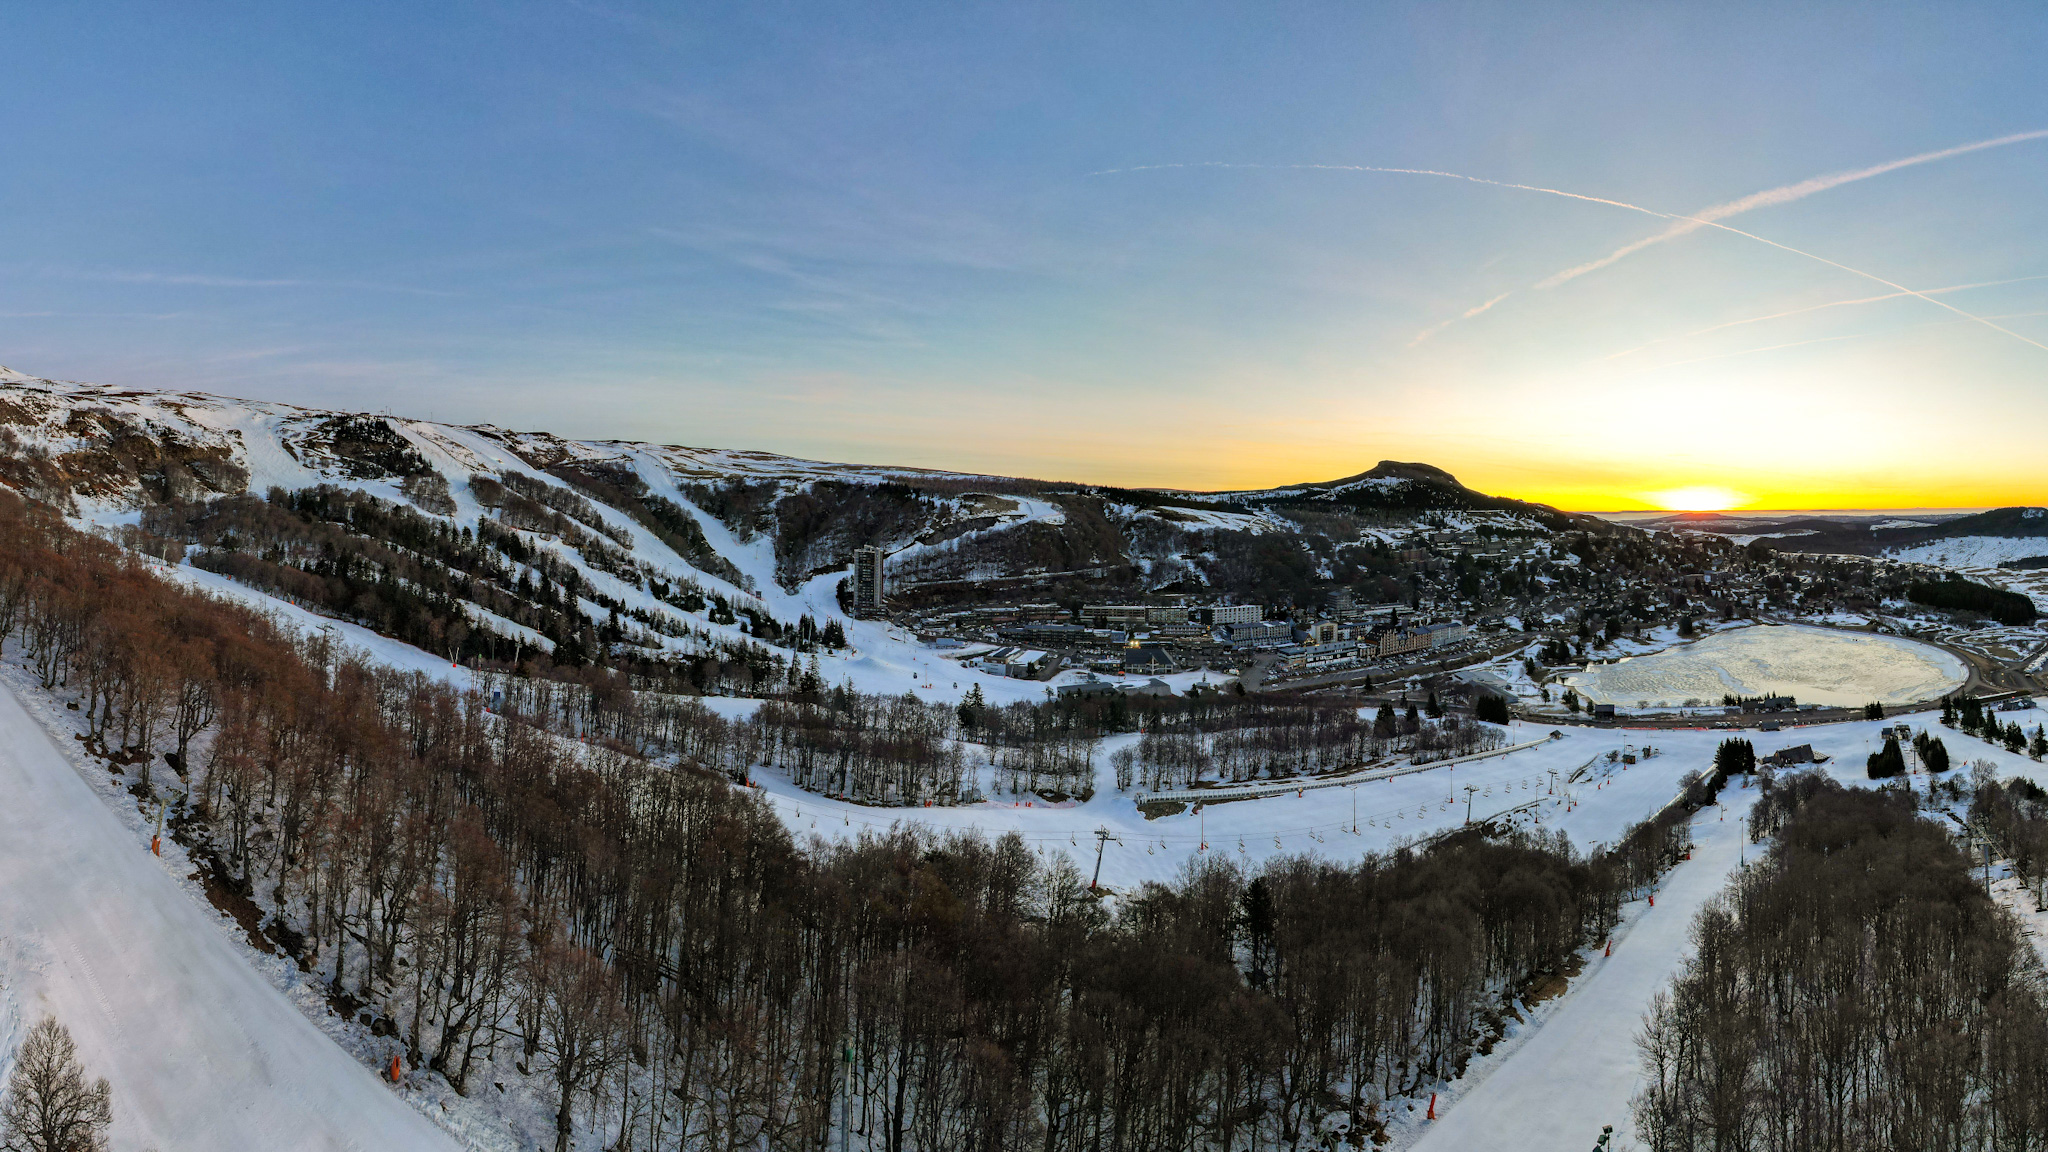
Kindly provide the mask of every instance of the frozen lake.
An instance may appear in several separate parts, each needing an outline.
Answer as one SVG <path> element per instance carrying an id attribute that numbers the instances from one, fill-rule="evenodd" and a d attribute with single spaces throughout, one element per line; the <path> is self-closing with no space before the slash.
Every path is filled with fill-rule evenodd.
<path id="1" fill-rule="evenodd" d="M 1968 669 L 1962 660 L 1940 649 L 1897 637 L 1800 626 L 1756 626 L 1719 633 L 1681 647 L 1596 667 L 1565 680 L 1590 700 L 1626 707 L 1676 707 L 1687 703 L 1718 704 L 1724 695 L 1790 695 L 1800 702 L 1854 707 L 1874 701 L 1899 704 L 1936 698 L 1964 684 Z"/>

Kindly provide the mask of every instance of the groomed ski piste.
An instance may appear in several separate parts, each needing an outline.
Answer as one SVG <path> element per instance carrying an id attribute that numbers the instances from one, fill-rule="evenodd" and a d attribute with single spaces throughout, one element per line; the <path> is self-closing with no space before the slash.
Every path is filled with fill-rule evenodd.
<path id="1" fill-rule="evenodd" d="M 180 858 L 149 853 L 150 832 L 129 804 L 127 823 L 59 749 L 54 735 L 28 713 L 12 678 L 0 691 L 0 1071 L 11 1066 L 13 1052 L 26 1028 L 48 1013 L 69 1027 L 89 1073 L 110 1080 L 114 1107 L 111 1147 L 122 1150 L 373 1149 L 454 1149 L 459 1145 L 351 1056 L 259 972 L 247 951 L 175 874 Z"/>

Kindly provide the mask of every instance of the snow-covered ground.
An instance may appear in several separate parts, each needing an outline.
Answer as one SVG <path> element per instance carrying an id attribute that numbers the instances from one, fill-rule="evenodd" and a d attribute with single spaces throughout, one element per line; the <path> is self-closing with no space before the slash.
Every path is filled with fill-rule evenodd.
<path id="1" fill-rule="evenodd" d="M 52 1013 L 71 1030 L 87 1068 L 111 1081 L 115 1119 L 111 1146 L 120 1152 L 150 1149 L 452 1149 L 458 1146 L 342 1050 L 250 965 L 216 917 L 194 900 L 171 873 L 175 859 L 154 857 L 70 763 L 10 689 L 0 690 L 0 891 L 0 1043 L 11 1045 L 34 1020 Z"/>
<path id="2" fill-rule="evenodd" d="M 1897 560 L 1959 568 L 1994 568 L 2003 562 L 2048 555 L 2048 537 L 2000 537 L 1964 536 L 1909 547 L 1888 549 L 1885 555 Z"/>
<path id="3" fill-rule="evenodd" d="M 1707 771 L 1716 745 L 1734 734 L 1750 739 L 1760 755 L 1803 743 L 1834 759 L 1828 766 L 1845 780 L 1862 779 L 1864 759 L 1881 741 L 1878 728 L 1904 720 L 1919 728 L 1933 724 L 1933 713 L 1886 720 L 1787 728 L 1782 732 L 1560 728 L 1560 738 L 1502 756 L 1349 786 L 1213 804 L 1147 820 L 1134 793 L 1115 790 L 1108 754 L 1137 740 L 1133 734 L 1105 738 L 1097 755 L 1096 791 L 1090 800 L 1050 803 L 1034 795 L 999 795 L 979 805 L 894 809 L 849 804 L 798 790 L 775 772 L 758 772 L 753 781 L 798 837 L 850 838 L 911 824 L 937 832 L 974 831 L 991 836 L 1014 832 L 1040 851 L 1063 852 L 1092 870 L 1097 828 L 1112 833 L 1102 855 L 1102 883 L 1116 890 L 1173 878 L 1184 862 L 1202 852 L 1220 852 L 1253 867 L 1275 856 L 1311 852 L 1334 860 L 1351 860 L 1458 827 L 1465 822 L 1468 785 L 1474 818 L 1485 818 L 1537 801 L 1518 821 L 1522 826 L 1563 831 L 1582 852 L 1609 844 L 1677 796 L 1686 773 Z M 2025 775 L 2048 786 L 2048 768 L 1937 726 L 1960 765 L 1981 757 L 1995 762 L 2003 775 Z M 1543 724 L 1518 722 L 1506 730 L 1510 744 L 1541 738 L 1553 730 Z M 1624 751 L 1640 756 L 1633 766 L 1620 761 Z M 1657 754 L 1640 759 L 1646 745 Z"/>
<path id="4" fill-rule="evenodd" d="M 1873 701 L 1899 705 L 1936 698 L 1963 684 L 1968 674 L 1964 661 L 1938 649 L 1898 637 L 1800 626 L 1759 626 L 1715 634 L 1681 648 L 1593 667 L 1564 681 L 1593 701 L 1626 705 L 1679 706 L 1691 699 L 1713 705 L 1726 694 L 1752 696 L 1775 694 L 1794 696 L 1799 702 L 1853 707 Z"/>
<path id="5" fill-rule="evenodd" d="M 2013 914 L 2025 938 L 2042 964 L 2048 967 L 2048 911 L 2036 906 L 2035 900 L 2020 878 L 2014 874 L 2010 861 L 1995 861 L 1991 871 L 1993 899 Z"/>
<path id="6" fill-rule="evenodd" d="M 777 773 L 757 773 L 756 784 L 799 838 L 845 839 L 883 832 L 896 825 L 916 825 L 937 832 L 1015 833 L 1041 852 L 1063 852 L 1092 872 L 1096 857 L 1095 830 L 1107 829 L 1113 837 L 1103 849 L 1101 879 L 1111 889 L 1127 890 L 1146 881 L 1169 882 L 1187 861 L 1204 852 L 1219 853 L 1254 867 L 1271 857 L 1312 852 L 1335 859 L 1351 859 L 1459 826 L 1466 819 L 1466 786 L 1473 786 L 1471 815 L 1481 819 L 1539 800 L 1526 821 L 1566 829 L 1577 841 L 1610 840 L 1675 794 L 1677 773 L 1658 761 L 1633 770 L 1628 790 L 1618 780 L 1611 804 L 1572 806 L 1577 798 L 1607 789 L 1595 779 L 1551 793 L 1553 771 L 1562 779 L 1625 741 L 1604 733 L 1601 739 L 1565 740 L 1484 760 L 1345 787 L 1304 790 L 1301 794 L 1217 803 L 1147 820 L 1133 793 L 1115 791 L 1107 754 L 1136 742 L 1137 735 L 1109 736 L 1099 749 L 1096 790 L 1091 800 L 1050 803 L 1036 795 L 1001 796 L 973 806 L 885 809 L 841 802 L 798 790 Z M 1512 742 L 1540 739 L 1549 729 L 1519 724 L 1509 733 Z"/>
<path id="7" fill-rule="evenodd" d="M 1642 1084 L 1635 1039 L 1651 995 L 1663 989 L 1690 954 L 1690 924 L 1697 911 L 1725 885 L 1739 858 L 1764 850 L 1739 844 L 1740 829 L 1756 793 L 1732 784 L 1722 794 L 1723 808 L 1703 810 L 1694 820 L 1695 858 L 1677 866 L 1658 886 L 1654 910 L 1644 901 L 1627 906 L 1611 959 L 1589 949 L 1584 970 L 1559 1000 L 1538 1008 L 1529 1022 L 1514 1027 L 1492 1054 L 1475 1060 L 1462 1080 L 1439 1087 L 1438 1121 L 1432 1124 L 1401 1108 L 1395 1119 L 1392 1148 L 1444 1152 L 1467 1149 L 1590 1149 L 1604 1124 L 1616 1125 L 1616 1152 L 1636 1148 L 1628 1104 Z M 1745 733 L 1763 754 L 1790 744 L 1809 743 L 1830 760 L 1819 769 L 1846 786 L 1870 786 L 1863 765 L 1884 727 L 1902 722 L 1942 737 L 1960 773 L 1981 760 L 2002 777 L 2017 776 L 2048 785 L 2048 767 L 1939 725 L 1931 711 L 1891 719 L 1804 727 L 1777 734 Z M 1995 894 L 2017 912 L 2035 948 L 2048 957 L 2048 916 L 2032 911 L 2032 900 L 2007 879 Z M 1670 733 L 1677 760 L 1690 759 L 1726 733 Z M 1906 783 L 1924 792 L 1930 777 L 1915 774 Z M 1616 803 L 1617 796 L 1589 800 L 1591 806 Z"/>

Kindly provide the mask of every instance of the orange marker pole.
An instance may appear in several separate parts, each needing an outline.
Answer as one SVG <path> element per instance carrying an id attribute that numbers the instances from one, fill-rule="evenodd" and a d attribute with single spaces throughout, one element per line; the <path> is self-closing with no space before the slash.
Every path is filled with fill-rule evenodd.
<path id="1" fill-rule="evenodd" d="M 390 1068 L 390 1079 L 395 1084 L 399 1083 L 401 1079 L 401 1066 L 400 1059 L 397 1055 L 393 1055 L 391 1059 Z"/>
<path id="2" fill-rule="evenodd" d="M 1430 1101 L 1426 1118 L 1432 1121 L 1436 1119 L 1435 1112 L 1435 1106 L 1437 1094 L 1433 1092 Z"/>

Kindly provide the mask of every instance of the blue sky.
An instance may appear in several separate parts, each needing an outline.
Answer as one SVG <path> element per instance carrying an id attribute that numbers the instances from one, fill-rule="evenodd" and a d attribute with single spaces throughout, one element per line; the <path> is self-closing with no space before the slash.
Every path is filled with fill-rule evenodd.
<path id="1" fill-rule="evenodd" d="M 1123 483 L 1219 487 L 1345 475 L 1386 457 L 1438 462 L 1475 484 L 1583 507 L 1625 507 L 1672 487 L 1719 484 L 1770 505 L 1988 504 L 2043 498 L 2048 349 L 2048 139 L 2022 141 L 1876 174 L 1722 221 L 1809 256 L 1708 227 L 1552 287 L 1544 282 L 1670 226 L 1642 212 L 1539 192 L 1343 166 L 1434 170 L 1576 193 L 1684 216 L 1766 190 L 2048 126 L 2048 9 L 2019 5 L 927 5 L 498 5 L 12 5 L 0 17 L 8 68 L 0 80 L 0 363 L 39 374 L 627 438 Z"/>

